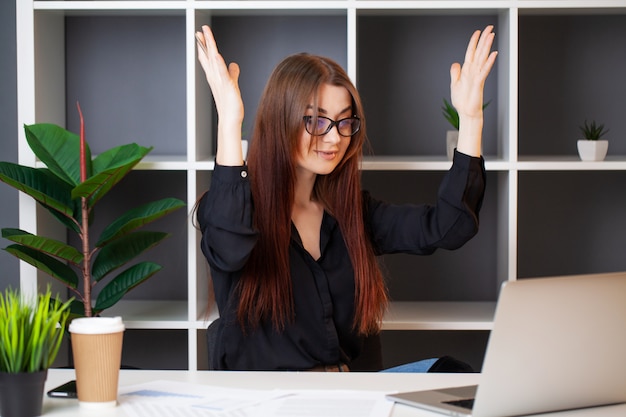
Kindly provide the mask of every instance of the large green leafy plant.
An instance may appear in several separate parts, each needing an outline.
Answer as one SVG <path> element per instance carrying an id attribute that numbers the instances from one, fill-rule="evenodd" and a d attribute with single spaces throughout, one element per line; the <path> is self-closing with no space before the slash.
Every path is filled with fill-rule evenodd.
<path id="1" fill-rule="evenodd" d="M 134 144 L 122 145 L 103 152 L 92 160 L 90 149 L 85 139 L 83 117 L 79 106 L 80 124 L 80 137 L 54 124 L 36 124 L 24 126 L 28 145 L 46 168 L 36 168 L 0 161 L 0 180 L 32 197 L 72 232 L 76 233 L 80 239 L 80 247 L 76 248 L 56 239 L 35 235 L 19 229 L 3 228 L 1 236 L 13 242 L 5 250 L 63 283 L 73 292 L 76 299 L 72 309 L 74 313 L 87 316 L 96 315 L 118 302 L 126 293 L 158 272 L 162 266 L 146 261 L 137 263 L 117 273 L 120 268 L 126 265 L 138 255 L 155 246 L 167 237 L 167 233 L 151 231 L 137 231 L 137 229 L 184 206 L 183 201 L 173 198 L 158 200 L 130 210 L 108 225 L 95 241 L 90 234 L 90 224 L 93 219 L 95 205 L 140 162 L 151 149 Z M 100 290 L 94 305 L 92 301 L 92 290 L 97 284 L 104 285 Z"/>

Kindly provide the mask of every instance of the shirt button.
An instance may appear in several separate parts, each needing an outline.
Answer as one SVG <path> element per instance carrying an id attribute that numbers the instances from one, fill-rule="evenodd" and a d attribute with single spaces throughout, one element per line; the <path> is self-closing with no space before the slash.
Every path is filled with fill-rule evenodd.
<path id="1" fill-rule="evenodd" d="M 241 171 L 241 176 L 242 178 L 246 178 L 247 176 L 247 171 Z"/>

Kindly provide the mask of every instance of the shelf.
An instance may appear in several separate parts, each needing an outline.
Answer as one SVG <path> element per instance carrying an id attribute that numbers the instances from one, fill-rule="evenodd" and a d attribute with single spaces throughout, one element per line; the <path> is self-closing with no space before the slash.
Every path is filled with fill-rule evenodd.
<path id="1" fill-rule="evenodd" d="M 605 170 L 610 171 L 621 171 L 626 170 L 626 157 L 620 156 L 609 156 L 603 161 L 581 161 L 578 156 L 522 156 L 516 164 L 517 169 L 521 171 L 586 171 L 588 170 L 601 171 Z"/>
<path id="2" fill-rule="evenodd" d="M 177 11 L 184 11 L 188 4 L 185 0 L 141 1 L 71 1 L 33 1 L 34 10 L 56 10 L 102 12 L 113 12 L 117 15 L 125 14 L 130 11 L 134 13 L 139 12 L 143 13 L 146 12 L 150 13 L 169 10 Z"/>
<path id="3" fill-rule="evenodd" d="M 496 303 L 492 302 L 392 302 L 383 320 L 382 330 L 490 330 L 492 326 Z"/>
<path id="4" fill-rule="evenodd" d="M 535 13 L 548 14 L 552 13 L 589 14 L 596 12 L 623 14 L 623 0 L 596 0 L 592 3 L 588 0 L 507 0 L 484 0 L 480 1 L 454 0 L 418 0 L 312 0 L 290 1 L 285 0 L 215 1 L 155 0 L 157 1 L 125 0 L 75 1 L 41 1 L 34 1 L 34 10 L 115 10 L 166 10 L 189 9 L 238 10 L 301 10 L 334 9 L 356 9 L 378 14 L 394 14 L 407 11 L 424 14 L 430 11 L 454 13 L 471 11 L 496 10 L 505 10 L 515 6 L 522 13 Z"/>
<path id="5" fill-rule="evenodd" d="M 121 300 L 112 307 L 103 312 L 103 316 L 121 316 L 127 329 L 185 329 L 189 328 L 191 323 L 188 319 L 188 303 L 185 301 L 166 301 L 138 300 Z"/>
<path id="6" fill-rule="evenodd" d="M 493 318 L 495 308 L 495 302 L 392 302 L 388 311 L 383 320 L 383 330 L 491 330 Z M 132 329 L 205 329 L 211 321 L 217 317 L 216 312 L 211 312 L 206 320 L 201 319 L 193 321 L 187 320 L 187 301 L 157 301 L 135 300 L 123 300 L 104 312 L 104 316 L 121 316 L 127 328 Z"/>
<path id="7" fill-rule="evenodd" d="M 444 157 L 429 156 L 369 156 L 363 158 L 361 169 L 365 171 L 448 171 L 452 163 Z M 181 165 L 185 165 L 187 169 L 192 169 L 202 171 L 210 171 L 214 169 L 214 158 L 184 163 L 171 160 L 155 160 L 152 165 L 146 158 L 146 163 L 142 162 L 137 169 L 178 169 Z M 496 158 L 485 156 L 485 166 L 487 171 L 505 171 L 515 167 L 515 163 Z"/>
<path id="8" fill-rule="evenodd" d="M 290 2 L 282 0 L 274 1 L 193 1 L 177 0 L 135 1 L 105 1 L 34 1 L 35 10 L 64 10 L 84 12 L 97 11 L 124 13 L 131 11 L 154 12 L 170 10 L 179 11 L 188 9 L 217 11 L 219 15 L 224 12 L 240 15 L 260 15 L 267 11 L 289 14 L 304 14 L 308 11 L 313 10 L 317 11 L 324 10 L 334 13 L 333 11 L 344 11 L 351 6 L 352 2 L 342 1 L 304 1 Z"/>
<path id="9" fill-rule="evenodd" d="M 212 309 L 206 317 L 201 314 L 199 318 L 195 320 L 188 320 L 188 303 L 184 301 L 158 300 L 130 300 L 126 299 L 120 301 L 113 306 L 103 312 L 103 316 L 121 316 L 127 329 L 205 329 L 210 323 L 218 317 L 217 309 Z"/>
<path id="10" fill-rule="evenodd" d="M 363 158 L 362 169 L 366 171 L 445 171 L 450 170 L 451 162 L 446 157 L 432 156 L 369 156 Z M 505 160 L 485 156 L 485 166 L 487 171 L 502 171 L 510 169 L 515 165 Z"/>
<path id="11" fill-rule="evenodd" d="M 560 14 L 581 15 L 585 15 L 609 12 L 619 14 L 624 14 L 624 4 L 623 0 L 594 0 L 593 2 L 585 0 L 570 0 L 566 1 L 560 0 L 520 0 L 516 2 L 522 14 L 537 14 L 548 15 L 557 13 Z"/>
<path id="12" fill-rule="evenodd" d="M 179 171 L 185 171 L 192 168 L 196 168 L 194 164 L 187 161 L 184 156 L 153 156 L 147 155 L 135 166 L 134 170 L 157 171 L 162 170 Z M 35 166 L 37 168 L 45 168 L 45 166 L 42 162 L 38 161 Z M 213 170 L 213 163 L 206 162 L 206 166 Z M 92 159 L 96 158 L 98 154 L 93 154 Z M 203 163 L 199 163 L 201 167 Z"/>
<path id="13" fill-rule="evenodd" d="M 487 171 L 506 171 L 510 170 L 527 171 L 619 171 L 626 170 L 626 157 L 609 156 L 603 161 L 582 161 L 576 156 L 533 156 L 521 157 L 517 162 L 503 160 L 485 155 L 485 166 Z M 362 166 L 362 171 L 448 171 L 452 163 L 443 157 L 395 156 L 387 156 L 375 157 L 370 156 L 363 159 Z M 153 156 L 147 155 L 135 168 L 136 170 L 155 171 L 184 171 L 188 170 L 213 171 L 215 163 L 213 158 L 196 161 L 189 161 L 183 156 Z M 35 167 L 40 168 L 45 167 L 42 163 L 38 162 Z"/>
<path id="14" fill-rule="evenodd" d="M 154 156 L 148 155 L 134 168 L 140 170 L 182 170 L 184 171 L 190 168 L 190 164 L 184 156 Z"/>

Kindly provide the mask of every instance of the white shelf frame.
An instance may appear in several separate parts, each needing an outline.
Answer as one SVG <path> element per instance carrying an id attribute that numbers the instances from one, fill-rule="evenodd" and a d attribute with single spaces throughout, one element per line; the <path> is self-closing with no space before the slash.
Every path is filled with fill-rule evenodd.
<path id="1" fill-rule="evenodd" d="M 201 191 L 206 189 L 207 175 L 214 167 L 211 151 L 197 144 L 198 121 L 196 116 L 201 109 L 197 108 L 196 85 L 204 80 L 197 70 L 193 33 L 199 25 L 198 16 L 225 13 L 307 13 L 311 11 L 345 14 L 347 29 L 347 72 L 356 82 L 357 44 L 357 18 L 359 14 L 402 13 L 426 14 L 493 13 L 498 15 L 498 48 L 505 52 L 499 56 L 498 103 L 498 134 L 500 138 L 497 157 L 486 155 L 486 169 L 498 175 L 498 242 L 499 250 L 497 267 L 499 282 L 517 279 L 517 234 L 518 174 L 527 171 L 626 171 L 626 157 L 611 157 L 603 162 L 582 162 L 573 157 L 518 157 L 517 119 L 518 106 L 518 20 L 520 15 L 535 13 L 626 13 L 626 1 L 622 0 L 512 0 L 378 1 L 356 0 L 302 1 L 189 1 L 40 1 L 18 0 L 16 4 L 17 34 L 17 73 L 19 142 L 18 147 L 18 160 L 21 165 L 37 166 L 37 162 L 27 145 L 21 125 L 44 119 L 63 125 L 65 121 L 64 106 L 45 104 L 57 102 L 64 92 L 63 41 L 62 19 L 65 15 L 102 14 L 150 15 L 154 14 L 181 15 L 186 19 L 186 59 L 187 157 L 148 157 L 136 168 L 143 170 L 175 170 L 187 172 L 187 204 L 190 211 Z M 199 249 L 197 232 L 191 223 L 188 227 L 188 299 L 184 301 L 122 301 L 106 314 L 122 314 L 128 327 L 134 329 L 179 329 L 188 331 L 189 355 L 188 369 L 195 370 L 198 365 L 198 330 L 204 329 L 217 314 L 202 295 L 208 292 L 204 261 Z M 496 302 L 394 302 L 383 322 L 383 330 L 490 330 Z M 363 170 L 446 171 L 451 163 L 444 158 L 403 157 L 384 156 L 364 159 Z M 46 225 L 38 221 L 38 211 L 34 201 L 20 193 L 19 202 L 19 227 L 39 234 Z M 28 265 L 20 262 L 20 285 L 25 292 L 35 292 L 39 283 L 49 281 Z M 38 70 L 34 62 L 39 59 L 53 60 L 54 64 Z M 35 91 L 35 85 L 44 86 L 53 91 Z M 46 37 L 36 38 L 36 31 L 46 31 Z"/>

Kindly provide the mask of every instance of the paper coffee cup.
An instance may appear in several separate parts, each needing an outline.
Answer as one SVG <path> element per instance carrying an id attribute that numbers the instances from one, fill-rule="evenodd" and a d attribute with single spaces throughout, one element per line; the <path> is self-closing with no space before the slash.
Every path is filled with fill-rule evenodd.
<path id="1" fill-rule="evenodd" d="M 90 317 L 73 319 L 69 327 L 76 375 L 78 400 L 81 406 L 98 408 L 105 407 L 114 407 L 117 403 L 118 384 L 122 350 L 123 334 L 125 327 L 120 317 Z"/>

